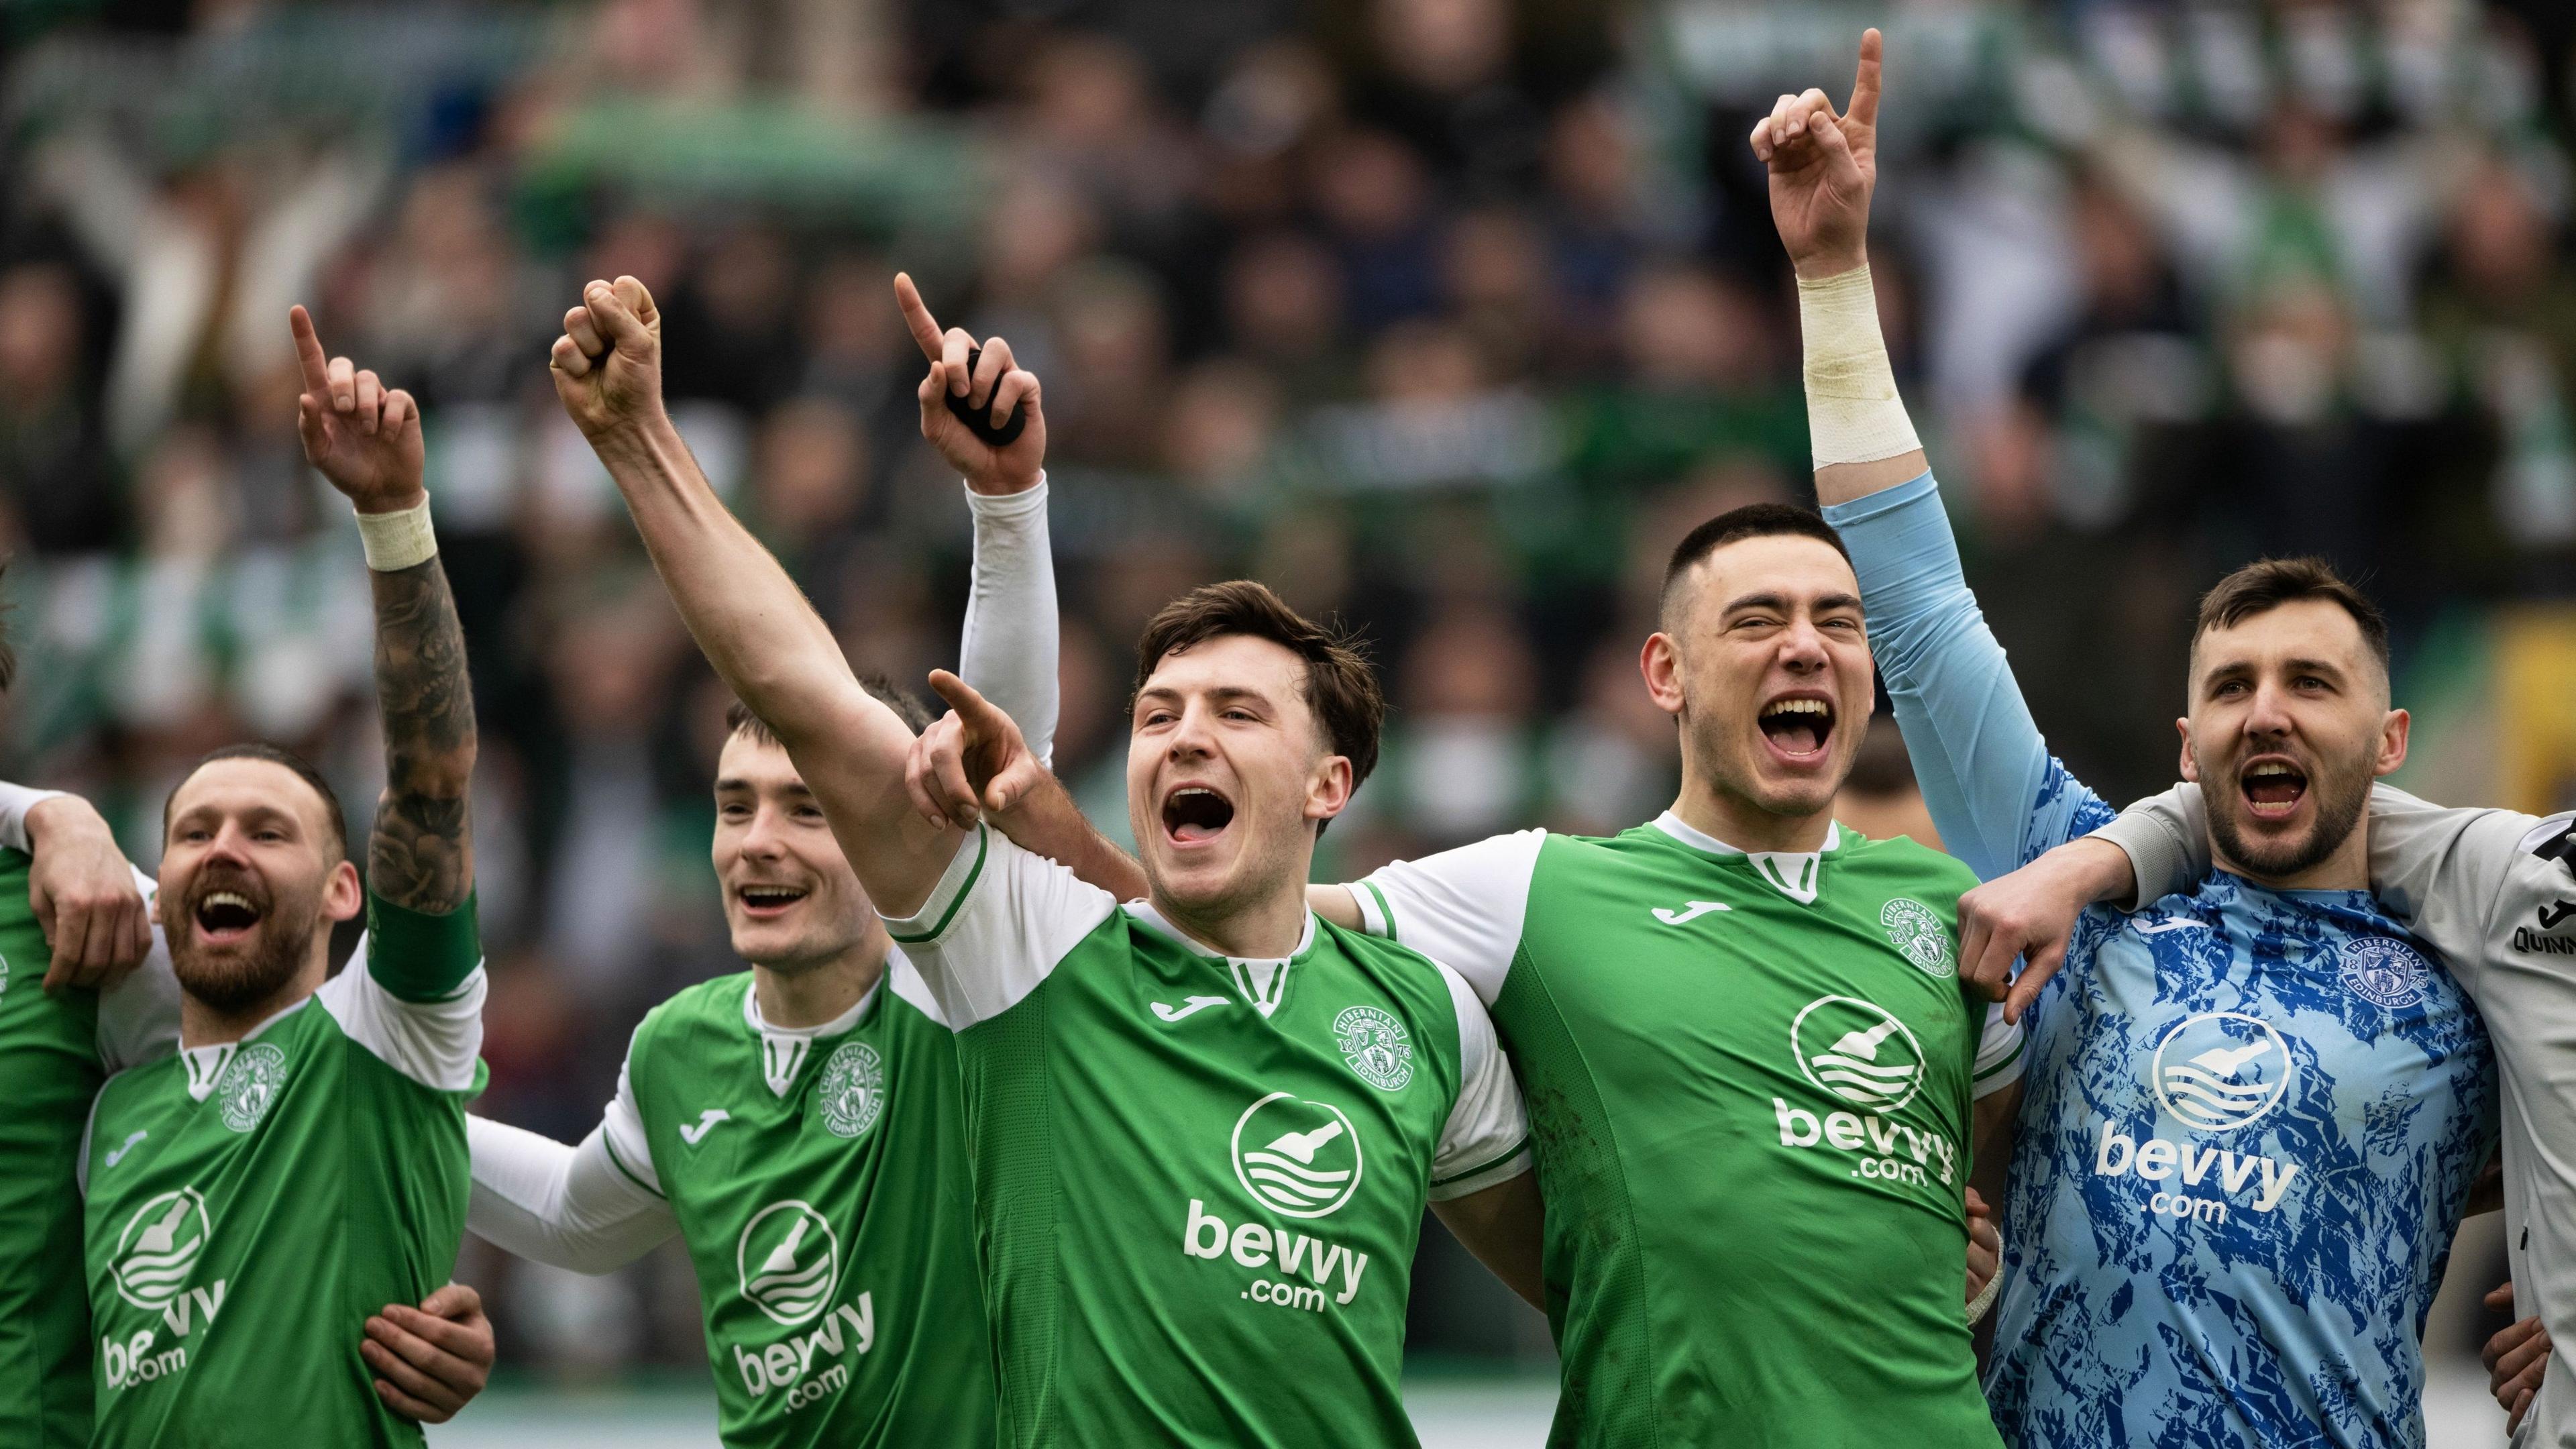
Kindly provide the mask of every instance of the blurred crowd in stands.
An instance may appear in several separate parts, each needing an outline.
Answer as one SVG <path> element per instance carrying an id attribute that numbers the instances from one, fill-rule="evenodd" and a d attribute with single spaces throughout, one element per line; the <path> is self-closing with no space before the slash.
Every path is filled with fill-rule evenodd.
<path id="1" fill-rule="evenodd" d="M 2121 798 L 2169 781 L 2191 601 L 2223 570 L 2264 552 L 2323 552 L 2364 580 L 2398 620 L 2400 698 L 2423 713 L 2436 793 L 2540 810 L 2576 794 L 2576 180 L 2565 149 L 2576 13 L 2550 0 L 1776 4 L 1731 0 L 637 0 L 322 7 L 243 0 L 44 0 L 0 17 L 0 529 L 19 664 L 0 761 L 12 777 L 87 790 L 154 860 L 158 799 L 178 768 L 214 744 L 255 735 L 307 749 L 361 802 L 375 794 L 367 592 L 353 528 L 297 454 L 287 305 L 313 303 L 325 339 L 424 403 L 437 522 L 472 648 L 483 739 L 476 840 L 492 974 L 487 1111 L 571 1140 L 595 1123 L 633 1020 L 678 986 L 730 968 L 706 855 L 723 696 L 677 626 L 606 479 L 553 402 L 545 349 L 584 278 L 634 273 L 662 300 L 674 411 L 711 477 L 797 575 L 859 663 L 909 682 L 956 657 L 968 514 L 915 429 L 916 354 L 888 285 L 908 268 L 945 321 L 1005 336 L 1045 384 L 1065 642 L 1059 766 L 1097 818 L 1123 832 L 1123 700 L 1136 626 L 1186 585 L 1248 573 L 1366 633 L 1395 701 L 1384 765 L 1318 867 L 1338 875 L 1521 824 L 1609 832 L 1654 814 L 1674 788 L 1674 736 L 1634 673 L 1665 551 L 1693 523 L 1733 504 L 1810 496 L 1794 306 L 1745 132 L 1784 90 L 1845 91 L 1861 25 L 1890 36 L 1875 269 L 1903 384 L 1944 479 L 1980 596 L 2054 745 L 2084 779 Z M 685 1258 L 587 1284 L 519 1267 L 501 1302 L 514 1354 L 568 1368 L 702 1362 Z M 1544 1335 L 1455 1252 L 1422 1275 L 1416 1346 L 1467 1355 L 1543 1355 Z M 1925 831 L 1893 731 L 1875 741 L 1845 818 Z"/>

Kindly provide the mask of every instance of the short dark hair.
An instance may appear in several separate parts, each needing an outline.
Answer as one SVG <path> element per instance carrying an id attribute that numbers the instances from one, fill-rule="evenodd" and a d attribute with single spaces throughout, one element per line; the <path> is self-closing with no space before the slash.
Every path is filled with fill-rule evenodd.
<path id="1" fill-rule="evenodd" d="M 298 754 L 271 744 L 252 742 L 220 747 L 198 759 L 172 788 L 164 803 L 163 826 L 165 842 L 171 819 L 171 806 L 180 790 L 197 773 L 210 764 L 230 759 L 251 759 L 276 764 L 296 775 L 320 797 L 332 841 L 340 859 L 349 859 L 348 840 L 344 810 L 335 790 L 325 774 Z"/>
<path id="2" fill-rule="evenodd" d="M 1351 761 L 1354 790 L 1368 778 L 1376 762 L 1387 703 L 1360 640 L 1344 631 L 1305 619 L 1266 586 L 1247 579 L 1198 587 L 1167 605 L 1150 620 L 1139 640 L 1133 700 L 1166 656 L 1219 636 L 1241 635 L 1274 641 L 1298 655 L 1306 664 L 1300 692 L 1319 722 L 1332 752 Z"/>
<path id="3" fill-rule="evenodd" d="M 2235 570 L 2210 589 L 2201 599 L 2192 638 L 2195 651 L 2201 635 L 2215 629 L 2235 627 L 2246 619 L 2292 602 L 2317 598 L 2338 605 L 2352 618 L 2384 674 L 2390 663 L 2389 627 L 2385 615 L 2365 594 L 2341 577 L 2324 559 L 2310 556 L 2262 559 Z"/>
<path id="4" fill-rule="evenodd" d="M 863 690 L 886 706 L 916 735 L 922 733 L 935 718 L 915 696 L 899 688 L 885 675 L 871 673 L 858 678 Z M 725 714 L 727 737 L 742 735 L 762 746 L 778 746 L 780 742 L 775 732 L 737 697 L 730 702 Z"/>
<path id="5" fill-rule="evenodd" d="M 1666 570 L 1659 599 L 1659 613 L 1669 620 L 1674 594 L 1684 573 L 1719 548 L 1742 539 L 1766 536 L 1799 536 L 1823 541 L 1849 562 L 1848 550 L 1834 527 L 1814 510 L 1778 502 L 1756 502 L 1721 513 L 1692 529 L 1674 548 Z"/>

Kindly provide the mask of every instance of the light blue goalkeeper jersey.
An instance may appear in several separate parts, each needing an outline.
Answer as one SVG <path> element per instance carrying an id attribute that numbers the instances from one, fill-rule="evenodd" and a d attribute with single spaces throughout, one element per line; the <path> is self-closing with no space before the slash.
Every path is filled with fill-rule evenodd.
<path id="1" fill-rule="evenodd" d="M 2218 871 L 2133 916 L 2088 912 L 2064 965 L 2026 1020 L 2028 1061 L 2003 1225 L 2007 1252 L 1988 1398 L 2006 1442 L 2026 1446 L 2421 1446 L 2421 1331 L 2471 1184 L 2496 1141 L 2496 1080 L 2485 1033 L 2460 991 L 2362 891 L 2273 892 Z M 2111 820 L 2113 811 L 2052 759 L 1962 578 L 1946 518 L 1930 476 L 1828 512 L 1856 562 L 1873 645 L 1931 813 L 1949 848 L 1989 879 Z"/>

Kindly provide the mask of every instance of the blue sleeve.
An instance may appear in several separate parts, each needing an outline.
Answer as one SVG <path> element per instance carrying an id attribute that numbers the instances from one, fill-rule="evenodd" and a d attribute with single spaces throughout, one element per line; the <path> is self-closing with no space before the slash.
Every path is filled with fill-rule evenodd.
<path id="1" fill-rule="evenodd" d="M 1860 583 L 1871 647 L 1889 693 L 1926 804 L 1946 847 L 1984 880 L 2007 873 L 2052 848 L 2109 821 L 2116 812 L 2070 776 L 2050 754 L 2012 675 L 2010 664 L 1967 588 L 1953 536 L 1931 472 L 1905 484 L 1823 511 L 1845 541 Z"/>

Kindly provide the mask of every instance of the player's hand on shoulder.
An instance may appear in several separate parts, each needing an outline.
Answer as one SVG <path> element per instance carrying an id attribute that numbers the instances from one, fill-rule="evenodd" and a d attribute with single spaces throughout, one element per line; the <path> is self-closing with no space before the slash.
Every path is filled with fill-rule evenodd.
<path id="1" fill-rule="evenodd" d="M 998 496 L 1027 490 L 1039 482 L 1045 454 L 1046 430 L 1038 378 L 1017 364 L 1008 341 L 996 335 L 979 344 L 964 328 L 941 329 L 908 274 L 897 274 L 894 285 L 906 325 L 930 365 L 917 391 L 922 434 L 976 492 Z M 1019 434 L 1001 447 L 987 441 L 952 411 L 952 396 L 971 412 L 986 415 L 993 426 L 1004 429 L 1017 416 L 1025 419 Z"/>
<path id="2" fill-rule="evenodd" d="M 1822 90 L 1811 88 L 1798 95 L 1780 95 L 1772 112 L 1755 125 L 1749 139 L 1755 155 L 1765 164 L 1774 223 L 1800 276 L 1822 278 L 1863 265 L 1870 203 L 1876 178 L 1875 143 L 1882 47 L 1879 31 L 1864 31 L 1848 111 L 1838 112 Z"/>
<path id="3" fill-rule="evenodd" d="M 2063 960 L 2083 911 L 2116 890 L 2128 860 L 2118 847 L 2101 840 L 2079 839 L 2051 850 L 2024 867 L 1969 890 L 1959 899 L 1960 979 L 1991 999 L 2005 1000 L 2006 1019 L 2017 1023 Z M 2011 968 L 2017 957 L 2026 963 L 2016 979 Z"/>
<path id="4" fill-rule="evenodd" d="M 303 391 L 299 399 L 299 433 L 307 461 L 363 513 L 397 512 L 414 506 L 424 499 L 422 430 L 418 407 L 408 391 L 386 388 L 374 370 L 357 368 L 349 357 L 327 355 L 307 310 L 299 305 L 290 309 L 290 325 L 298 357 Z"/>
<path id="5" fill-rule="evenodd" d="M 594 279 L 585 285 L 581 304 L 569 309 L 563 319 L 563 333 L 553 344 L 548 363 L 559 399 L 576 426 L 593 441 L 616 430 L 648 424 L 660 416 L 662 405 L 660 370 L 660 315 L 647 287 L 633 276 L 620 276 L 612 282 Z"/>
<path id="6" fill-rule="evenodd" d="M 2551 1339 L 2537 1316 L 2515 1322 L 2491 1337 L 2482 1351 L 2482 1360 L 2490 1372 L 2490 1392 L 2509 1415 L 2508 1433 L 2517 1433 L 2543 1379 L 2552 1348 Z M 2509 1312 L 2513 1305 L 2513 1286 L 2510 1280 L 2485 1295 L 2484 1304 L 2490 1311 Z"/>
<path id="7" fill-rule="evenodd" d="M 26 827 L 34 850 L 29 883 L 30 903 L 52 952 L 42 989 L 103 988 L 114 984 L 146 959 L 152 945 L 150 908 L 104 817 L 86 800 L 67 795 L 41 801 L 27 813 Z"/>
<path id="8" fill-rule="evenodd" d="M 933 671 L 929 682 L 952 709 L 915 740 L 906 765 L 906 787 L 916 809 L 932 824 L 972 827 L 989 811 L 1008 834 L 1009 813 L 1046 776 L 1046 770 L 1028 748 L 1016 722 L 961 679 L 945 671 Z"/>
<path id="9" fill-rule="evenodd" d="M 485 1388 L 497 1356 L 495 1335 L 477 1291 L 469 1285 L 450 1283 L 436 1290 L 417 1307 L 389 1304 L 383 1312 L 366 1320 L 361 1354 L 375 1375 L 374 1389 L 386 1404 L 407 1417 L 426 1424 L 444 1423 Z"/>

